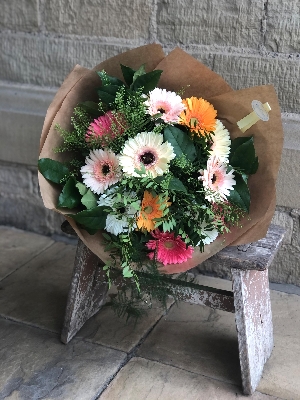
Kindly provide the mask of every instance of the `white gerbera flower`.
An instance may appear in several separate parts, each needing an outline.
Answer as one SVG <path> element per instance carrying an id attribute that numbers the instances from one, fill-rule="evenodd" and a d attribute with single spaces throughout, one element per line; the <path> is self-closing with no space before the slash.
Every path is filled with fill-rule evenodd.
<path id="1" fill-rule="evenodd" d="M 121 173 L 120 175 L 119 162 L 118 157 L 110 150 L 105 151 L 100 149 L 95 150 L 91 150 L 89 156 L 85 158 L 86 165 L 83 166 L 80 171 L 82 175 L 83 179 L 83 183 L 88 187 L 96 194 L 101 194 L 110 186 L 118 182 L 120 179 Z"/>
<path id="2" fill-rule="evenodd" d="M 206 236 L 205 239 L 202 240 L 203 244 L 206 245 L 211 243 L 217 238 L 218 234 L 218 230 L 214 228 L 207 229 L 209 225 L 206 221 L 202 222 L 200 226 L 202 233 L 202 234 Z M 200 242 L 196 245 L 199 246 Z"/>
<path id="3" fill-rule="evenodd" d="M 233 186 L 236 184 L 233 173 L 234 169 L 227 173 L 227 164 L 223 163 L 215 156 L 208 159 L 207 164 L 207 169 L 199 171 L 201 175 L 198 179 L 203 181 L 203 186 L 205 190 L 205 198 L 209 201 L 213 203 L 217 201 L 221 201 L 226 200 L 230 193 L 230 190 L 233 190 Z"/>
<path id="4" fill-rule="evenodd" d="M 115 190 L 113 187 L 100 197 L 99 201 L 97 202 L 99 206 L 108 206 L 113 209 L 112 214 L 108 214 L 106 220 L 106 231 L 113 234 L 117 236 L 121 233 L 128 232 L 130 223 L 131 221 L 131 229 L 135 229 L 137 227 L 135 221 L 132 225 L 132 220 L 137 212 L 136 208 L 133 207 L 130 203 L 126 205 L 115 196 Z M 136 193 L 132 192 L 131 193 L 125 192 L 124 196 L 131 198 L 134 202 L 136 206 L 140 206 L 141 201 L 136 198 Z"/>
<path id="5" fill-rule="evenodd" d="M 220 160 L 224 162 L 228 160 L 229 155 L 230 151 L 230 143 L 231 145 L 230 135 L 228 131 L 225 127 L 220 120 L 216 119 L 216 127 L 213 134 L 211 136 L 213 143 L 209 152 L 211 156 L 215 156 L 219 158 Z"/>
<path id="6" fill-rule="evenodd" d="M 125 143 L 123 150 L 119 158 L 119 161 L 124 173 L 130 176 L 140 177 L 140 175 L 135 172 L 135 169 L 140 170 L 141 168 L 141 164 L 143 164 L 147 172 L 151 174 L 154 177 L 161 175 L 168 171 L 169 163 L 175 156 L 172 145 L 168 142 L 163 142 L 163 135 L 152 132 L 141 132 L 136 137 L 128 139 Z"/>
<path id="7" fill-rule="evenodd" d="M 156 88 L 149 93 L 148 101 L 145 101 L 145 104 L 148 108 L 148 112 L 151 116 L 155 115 L 159 113 L 162 114 L 160 118 L 166 123 L 179 123 L 179 116 L 184 109 L 186 108 L 182 101 L 181 97 L 174 92 L 164 89 Z"/>

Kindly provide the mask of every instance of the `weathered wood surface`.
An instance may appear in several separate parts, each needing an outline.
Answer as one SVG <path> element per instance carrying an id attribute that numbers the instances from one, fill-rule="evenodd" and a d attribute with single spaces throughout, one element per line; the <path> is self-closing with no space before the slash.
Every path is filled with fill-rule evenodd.
<path id="1" fill-rule="evenodd" d="M 61 337 L 61 341 L 64 343 L 68 343 L 90 317 L 92 317 L 101 307 L 105 303 L 108 286 L 103 279 L 99 279 L 99 275 L 102 271 L 101 267 L 102 263 L 97 256 L 95 256 L 85 245 L 79 238 L 75 259 L 73 274 L 69 291 L 63 327 Z"/>
<path id="2" fill-rule="evenodd" d="M 167 275 L 160 278 L 165 282 L 169 290 L 178 301 L 183 301 L 195 304 L 208 306 L 215 309 L 218 309 L 229 312 L 235 312 L 234 303 L 233 292 L 206 286 L 197 284 L 192 282 L 185 281 L 178 279 L 173 279 Z M 139 276 L 139 273 L 136 274 Z"/>
<path id="3" fill-rule="evenodd" d="M 209 259 L 210 264 L 220 265 L 221 264 L 229 269 L 233 268 L 245 270 L 259 270 L 261 271 L 267 269 L 271 264 L 277 252 L 280 247 L 284 237 L 285 231 L 284 229 L 278 226 L 271 224 L 265 238 L 261 239 L 256 242 L 249 244 L 237 246 L 229 246 L 223 249 L 218 253 Z"/>
<path id="4" fill-rule="evenodd" d="M 255 390 L 261 378 L 264 366 L 267 360 L 270 356 L 273 348 L 273 330 L 268 275 L 268 270 L 263 271 L 232 269 L 232 276 L 234 296 L 236 326 L 238 335 L 239 351 L 239 355 L 241 368 L 242 382 L 244 394 L 252 394 Z"/>

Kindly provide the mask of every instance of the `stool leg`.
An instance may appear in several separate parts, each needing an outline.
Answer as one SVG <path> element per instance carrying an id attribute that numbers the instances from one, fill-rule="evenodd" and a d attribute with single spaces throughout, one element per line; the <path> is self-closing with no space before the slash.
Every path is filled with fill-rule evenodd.
<path id="1" fill-rule="evenodd" d="M 77 333 L 86 321 L 98 311 L 105 302 L 108 286 L 101 277 L 101 273 L 104 273 L 101 267 L 103 264 L 99 258 L 92 253 L 79 238 L 75 258 L 73 274 L 69 291 L 65 317 L 61 337 L 61 341 L 66 344 L 71 340 L 73 336 Z"/>
<path id="2" fill-rule="evenodd" d="M 232 276 L 234 298 L 236 326 L 238 335 L 239 351 L 242 380 L 244 394 L 252 394 L 255 390 L 260 381 L 265 363 L 270 356 L 273 348 L 273 330 L 268 275 L 268 271 L 245 270 L 231 268 Z"/>

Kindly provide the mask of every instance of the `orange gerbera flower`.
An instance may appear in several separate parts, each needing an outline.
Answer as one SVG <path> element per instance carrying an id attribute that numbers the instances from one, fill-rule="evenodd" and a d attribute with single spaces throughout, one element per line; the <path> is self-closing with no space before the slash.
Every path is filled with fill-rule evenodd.
<path id="1" fill-rule="evenodd" d="M 162 205 L 159 201 L 159 196 L 155 196 L 153 197 L 151 193 L 145 190 L 141 207 L 141 211 L 137 220 L 137 225 L 139 229 L 145 229 L 149 232 L 155 229 L 155 223 L 154 218 L 162 218 L 164 209 L 172 203 L 167 202 L 163 203 L 165 207 L 162 207 Z"/>
<path id="2" fill-rule="evenodd" d="M 188 126 L 192 132 L 194 132 L 199 135 L 203 135 L 205 132 L 209 132 L 214 130 L 216 126 L 216 119 L 217 113 L 213 106 L 207 101 L 202 98 L 190 97 L 182 101 L 186 108 L 180 115 L 180 124 Z"/>

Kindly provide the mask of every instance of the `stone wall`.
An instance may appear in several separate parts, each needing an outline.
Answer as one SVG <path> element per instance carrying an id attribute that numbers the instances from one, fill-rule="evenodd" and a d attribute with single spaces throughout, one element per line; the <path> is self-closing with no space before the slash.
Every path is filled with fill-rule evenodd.
<path id="1" fill-rule="evenodd" d="M 285 1 L 231 0 L 112 0 L 108 1 L 94 0 L 0 0 L 0 119 L 0 224 L 10 225 L 45 234 L 59 233 L 61 217 L 44 209 L 39 195 L 36 174 L 36 166 L 39 138 L 45 112 L 57 88 L 76 63 L 91 67 L 107 58 L 134 47 L 153 42 L 161 43 L 166 53 L 178 45 L 219 74 L 235 89 L 270 83 L 275 86 L 282 110 L 285 135 L 284 148 L 278 183 L 277 210 L 273 220 L 287 229 L 286 241 L 270 272 L 272 281 L 300 284 L 299 260 L 300 166 L 300 79 L 300 2 L 296 0 Z M 202 271 L 209 271 L 209 266 L 201 265 Z"/>

